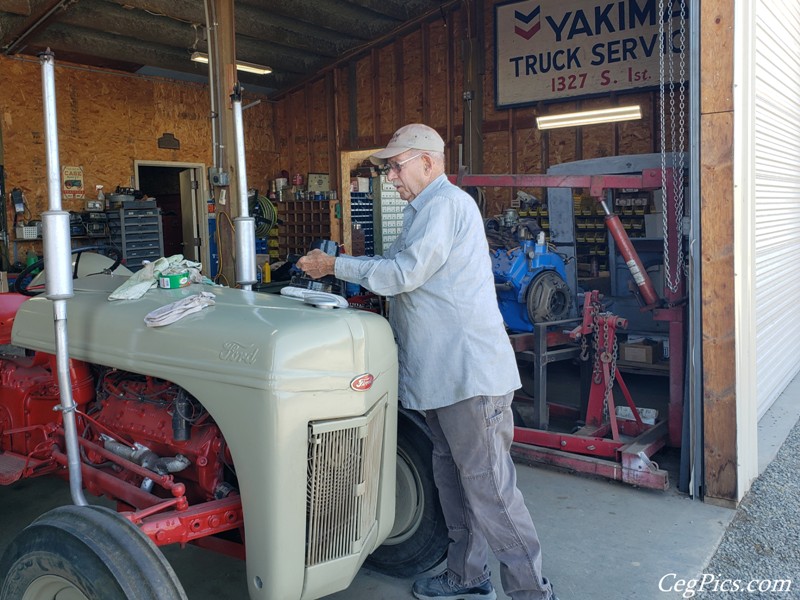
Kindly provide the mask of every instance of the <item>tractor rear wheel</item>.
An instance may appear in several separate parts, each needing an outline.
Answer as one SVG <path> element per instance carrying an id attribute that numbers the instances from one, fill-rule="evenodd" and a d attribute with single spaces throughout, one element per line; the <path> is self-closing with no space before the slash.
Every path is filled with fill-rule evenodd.
<path id="1" fill-rule="evenodd" d="M 155 545 L 134 525 L 112 510 L 97 506 L 62 506 L 45 513 L 25 529 L 13 540 L 0 561 L 0 576 L 4 575 L 0 592 L 0 600 L 150 600 L 187 600 L 186 595 L 172 568 Z"/>

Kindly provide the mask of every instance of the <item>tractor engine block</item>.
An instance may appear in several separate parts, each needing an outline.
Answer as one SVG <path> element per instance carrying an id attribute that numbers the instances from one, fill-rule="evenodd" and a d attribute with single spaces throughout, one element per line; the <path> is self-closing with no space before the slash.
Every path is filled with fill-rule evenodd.
<path id="1" fill-rule="evenodd" d="M 115 443 L 101 436 L 105 447 L 134 462 L 145 460 L 139 457 L 146 453 L 148 462 L 143 465 L 158 471 L 170 466 L 176 479 L 186 485 L 187 498 L 193 502 L 210 500 L 226 495 L 231 489 L 223 480 L 225 464 L 231 461 L 226 456 L 226 446 L 219 428 L 199 402 L 180 387 L 167 381 L 113 370 L 105 372 L 98 386 L 98 409 L 90 415 L 93 420 L 114 434 L 114 438 L 137 444 L 138 448 L 126 448 L 124 444 Z M 129 474 L 125 478 L 136 484 L 136 476 Z M 101 427 L 94 434 L 102 433 Z"/>

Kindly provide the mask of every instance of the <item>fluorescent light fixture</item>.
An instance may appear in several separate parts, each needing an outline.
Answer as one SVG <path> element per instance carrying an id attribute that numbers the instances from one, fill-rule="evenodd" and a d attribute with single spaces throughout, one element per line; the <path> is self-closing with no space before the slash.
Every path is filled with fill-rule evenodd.
<path id="1" fill-rule="evenodd" d="M 243 61 L 236 61 L 237 70 L 241 71 L 261 75 L 272 73 L 272 69 L 269 67 Z M 193 52 L 191 55 L 191 60 L 197 62 L 207 64 L 210 62 L 207 54 L 200 52 Z"/>
<path id="2" fill-rule="evenodd" d="M 607 109 L 586 111 L 557 115 L 536 117 L 537 127 L 541 130 L 575 126 L 579 126 L 614 122 L 630 120 L 642 119 L 641 109 L 639 105 L 619 107 Z"/>

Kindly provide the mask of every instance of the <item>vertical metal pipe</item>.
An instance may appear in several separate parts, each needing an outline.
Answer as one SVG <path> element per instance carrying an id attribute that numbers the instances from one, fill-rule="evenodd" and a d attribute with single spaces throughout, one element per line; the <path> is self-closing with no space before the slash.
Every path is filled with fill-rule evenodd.
<path id="1" fill-rule="evenodd" d="M 60 405 L 64 426 L 69 472 L 70 490 L 73 502 L 77 505 L 84 506 L 88 504 L 83 494 L 81 467 L 75 413 L 76 406 L 72 394 L 72 387 L 69 372 L 69 365 L 66 299 L 73 296 L 70 259 L 71 255 L 68 214 L 61 210 L 61 179 L 58 146 L 54 74 L 54 55 L 49 50 L 41 55 L 47 173 L 48 187 L 49 211 L 44 213 L 45 261 L 53 269 L 53 283 L 47 282 L 46 295 L 53 303 L 57 374 L 60 396 Z"/>
<path id="2" fill-rule="evenodd" d="M 213 167 L 220 168 L 221 164 L 219 144 L 219 134 L 220 120 L 217 113 L 218 109 L 218 104 L 216 80 L 217 75 L 216 40 L 216 15 L 211 5 L 211 11 L 209 10 L 210 0 L 205 0 L 204 5 L 206 22 L 207 42 L 207 52 L 209 59 L 208 69 L 209 81 L 209 89 L 211 118 L 212 152 Z"/>
<path id="3" fill-rule="evenodd" d="M 249 209 L 247 193 L 246 163 L 245 158 L 241 96 L 241 91 L 238 83 L 231 96 L 234 128 L 235 154 L 239 207 L 239 216 L 234 219 L 235 227 L 236 259 L 236 281 L 244 290 L 252 290 L 252 284 L 256 283 L 255 240 L 255 219 L 249 216 Z"/>
<path id="4" fill-rule="evenodd" d="M 689 325 L 688 348 L 690 383 L 689 388 L 689 407 L 691 411 L 691 466 L 690 495 L 702 500 L 704 485 L 703 422 L 702 349 L 702 316 L 701 276 L 700 167 L 700 13 L 699 2 L 689 2 L 689 48 L 690 52 L 689 87 L 689 181 L 690 207 L 689 258 L 689 272 L 688 291 L 690 300 L 689 305 Z"/>

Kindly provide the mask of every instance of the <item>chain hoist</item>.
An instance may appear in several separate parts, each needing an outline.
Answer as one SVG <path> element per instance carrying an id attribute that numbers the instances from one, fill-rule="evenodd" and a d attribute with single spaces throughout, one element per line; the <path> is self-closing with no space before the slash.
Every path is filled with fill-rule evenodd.
<path id="1" fill-rule="evenodd" d="M 598 386 L 603 385 L 602 409 L 603 421 L 607 421 L 609 414 L 609 399 L 612 393 L 616 374 L 616 364 L 618 353 L 618 346 L 616 332 L 616 326 L 619 321 L 618 317 L 609 312 L 596 313 L 595 320 L 595 341 L 594 345 L 595 353 L 593 368 L 593 383 Z"/>
<path id="2" fill-rule="evenodd" d="M 662 213 L 664 237 L 664 274 L 666 287 L 674 293 L 678 290 L 684 269 L 684 257 L 682 227 L 682 219 L 684 211 L 684 172 L 686 93 L 684 82 L 686 78 L 686 17 L 687 13 L 686 0 L 680 0 L 678 39 L 679 70 L 677 81 L 675 75 L 674 34 L 671 30 L 668 36 L 665 30 L 665 23 L 672 24 L 671 1 L 669 7 L 665 6 L 665 0 L 658 0 L 659 32 L 661 51 L 659 58 L 659 84 L 660 112 L 659 118 L 662 183 L 665 201 L 671 200 L 666 196 L 667 184 L 667 171 L 666 156 L 668 152 L 673 152 L 676 158 L 673 164 L 672 177 L 675 229 L 677 236 L 668 236 L 670 209 L 665 206 Z M 669 109 L 670 145 L 668 151 L 666 117 L 667 89 L 669 94 Z M 675 253 L 677 263 L 671 266 L 672 243 L 676 244 Z M 676 86 L 678 90 L 678 100 L 677 117 L 675 104 Z"/>
<path id="3" fill-rule="evenodd" d="M 587 330 L 580 336 L 581 349 L 580 360 L 585 362 L 589 360 L 590 355 L 589 348 L 589 338 L 591 333 L 592 341 L 592 349 L 596 354 L 597 348 L 597 341 L 596 336 L 598 329 L 597 320 L 597 316 L 602 307 L 598 299 L 594 298 L 587 303 L 584 309 L 584 318 L 588 324 Z"/>
<path id="4" fill-rule="evenodd" d="M 587 361 L 590 355 L 589 348 L 590 343 L 593 356 L 592 379 L 593 386 L 604 386 L 602 415 L 605 421 L 608 417 L 608 400 L 613 388 L 615 378 L 618 347 L 615 327 L 619 318 L 608 312 L 604 312 L 599 293 L 593 292 L 586 295 L 584 304 L 583 323 L 573 334 L 580 332 L 581 353 L 580 357 L 582 361 Z M 604 364 L 608 365 L 608 378 L 603 382 L 605 373 Z"/>

